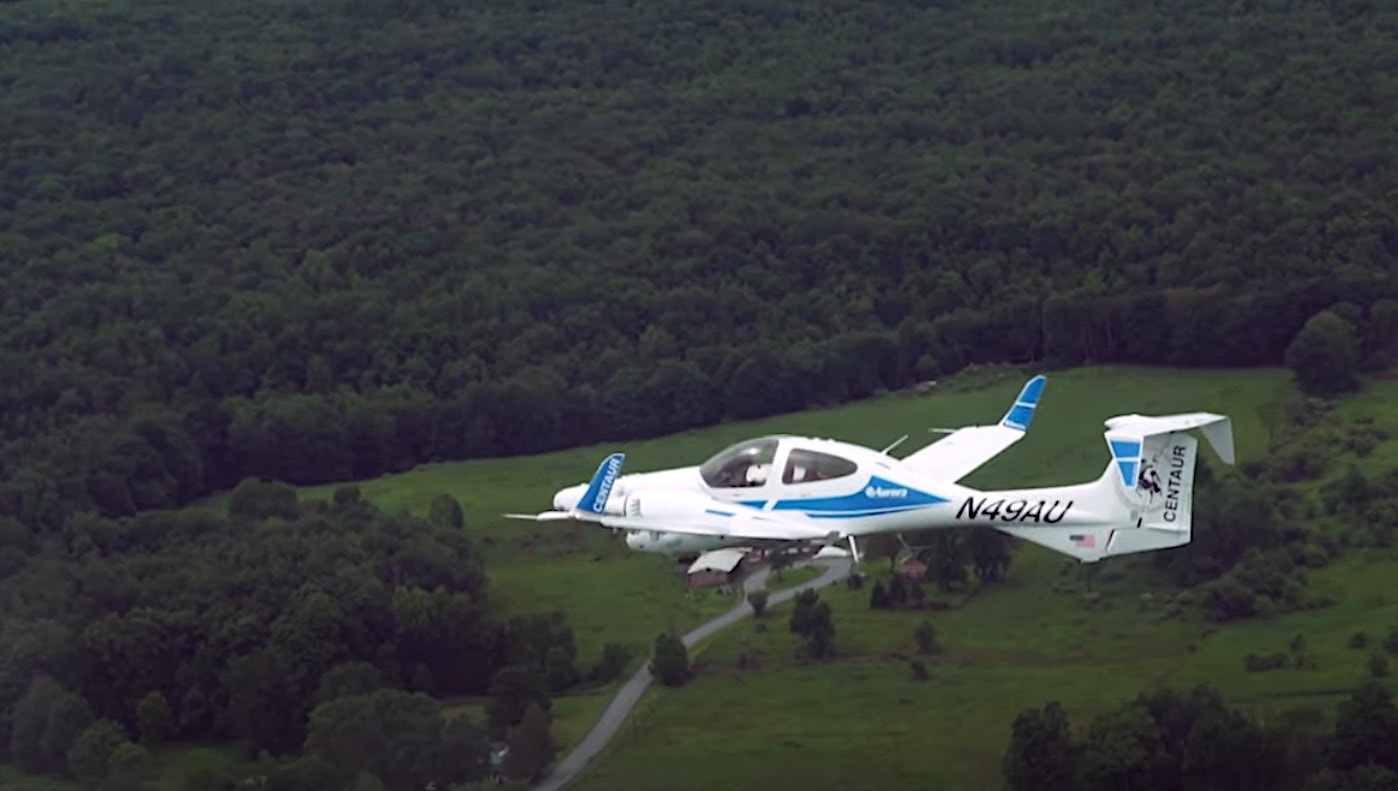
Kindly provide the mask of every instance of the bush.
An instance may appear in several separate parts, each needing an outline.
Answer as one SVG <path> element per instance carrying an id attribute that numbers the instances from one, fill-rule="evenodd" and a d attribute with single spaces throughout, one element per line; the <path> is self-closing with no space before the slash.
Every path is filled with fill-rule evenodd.
<path id="1" fill-rule="evenodd" d="M 919 652 L 923 654 L 932 654 L 941 651 L 937 641 L 936 631 L 930 621 L 923 619 L 913 633 Z"/>
<path id="2" fill-rule="evenodd" d="M 1370 676 L 1374 678 L 1383 678 L 1387 676 L 1389 672 L 1389 663 L 1387 658 L 1384 654 L 1376 652 L 1370 656 L 1367 666 Z"/>
<path id="3" fill-rule="evenodd" d="M 1285 667 L 1289 664 L 1289 656 L 1283 652 L 1275 652 L 1269 655 L 1261 655 L 1250 653 L 1245 657 L 1244 665 L 1247 672 L 1264 672 Z"/>
<path id="4" fill-rule="evenodd" d="M 763 615 L 769 600 L 769 592 L 765 590 L 757 590 L 748 594 L 747 598 L 755 617 L 759 618 Z"/>
<path id="5" fill-rule="evenodd" d="M 687 649 L 678 637 L 668 633 L 661 633 L 656 637 L 653 658 L 650 664 L 651 673 L 665 686 L 679 686 L 684 684 L 691 676 L 687 653 Z"/>
<path id="6" fill-rule="evenodd" d="M 923 662 L 914 659 L 910 664 L 911 676 L 913 681 L 926 681 L 929 676 L 927 669 Z"/>
<path id="7" fill-rule="evenodd" d="M 615 643 L 609 643 L 603 647 L 602 654 L 594 670 L 594 677 L 597 681 L 605 683 L 616 679 L 623 673 L 630 658 L 630 652 L 622 645 Z"/>

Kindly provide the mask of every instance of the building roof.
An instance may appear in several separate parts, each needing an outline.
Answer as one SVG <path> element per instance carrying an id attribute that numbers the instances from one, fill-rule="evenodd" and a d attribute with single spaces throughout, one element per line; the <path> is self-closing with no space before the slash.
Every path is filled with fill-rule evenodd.
<path id="1" fill-rule="evenodd" d="M 729 572 L 733 571 L 746 555 L 746 549 L 725 548 L 711 551 L 699 556 L 689 567 L 686 574 L 692 574 L 707 571 Z"/>

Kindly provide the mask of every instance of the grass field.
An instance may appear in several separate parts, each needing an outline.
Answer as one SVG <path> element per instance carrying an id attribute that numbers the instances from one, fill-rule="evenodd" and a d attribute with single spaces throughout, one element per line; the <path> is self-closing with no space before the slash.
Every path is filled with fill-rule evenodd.
<path id="1" fill-rule="evenodd" d="M 1158 682 L 1214 681 L 1235 697 L 1265 706 L 1326 698 L 1362 676 L 1365 654 L 1344 648 L 1349 633 L 1363 627 L 1376 634 L 1397 616 L 1384 583 L 1396 569 L 1392 557 L 1355 555 L 1318 573 L 1319 581 L 1348 596 L 1339 607 L 1213 631 L 1197 619 L 1160 620 L 1164 602 L 1128 579 L 1098 581 L 1096 605 L 1083 599 L 1078 572 L 1060 556 L 1022 544 L 1006 583 L 934 618 L 946 652 L 928 661 L 933 678 L 920 684 L 909 680 L 914 614 L 869 611 L 866 591 L 829 590 L 843 658 L 830 665 L 804 667 L 794 663 L 782 607 L 771 613 L 765 634 L 745 624 L 705 644 L 696 655 L 701 676 L 686 689 L 649 692 L 630 723 L 578 788 L 746 786 L 772 781 L 824 788 L 995 787 L 1010 720 L 1017 711 L 1058 697 L 1080 718 Z M 926 429 L 996 421 L 1031 371 L 985 369 L 944 382 L 933 395 L 885 397 L 838 409 L 805 412 L 643 442 L 616 443 L 535 457 L 439 464 L 358 484 L 366 497 L 384 507 L 424 513 L 432 497 L 444 491 L 461 501 L 470 531 L 485 553 L 494 595 L 508 611 L 563 610 L 575 626 L 582 661 L 589 664 L 607 641 L 625 643 L 641 658 L 660 629 L 685 630 L 730 607 L 730 600 L 684 589 L 675 566 L 658 557 L 635 553 L 603 529 L 511 522 L 500 512 L 545 509 L 554 490 L 586 479 L 605 452 L 625 450 L 629 472 L 696 463 L 734 441 L 767 433 L 815 434 L 881 447 L 908 433 L 900 456 L 935 438 Z M 1240 460 L 1262 455 L 1292 385 L 1283 370 L 1213 371 L 1131 368 L 1087 368 L 1052 372 L 1032 429 L 1022 442 L 965 480 L 970 486 L 1046 486 L 1092 479 L 1107 463 L 1101 421 L 1116 414 L 1207 410 L 1231 415 Z M 1242 655 L 1282 650 L 1296 631 L 1305 632 L 1320 663 L 1316 670 L 1244 674 Z M 584 734 L 608 699 L 606 688 L 557 701 L 556 736 L 568 747 Z M 1374 384 L 1342 405 L 1347 414 L 1375 414 L 1394 425 L 1398 385 Z M 744 640 L 761 656 L 761 669 L 738 671 L 735 660 Z M 1388 442 L 1363 463 L 1369 470 L 1398 458 L 1398 443 Z M 328 497 L 329 486 L 303 490 L 302 497 Z M 479 704 L 458 701 L 458 710 L 473 711 Z M 226 495 L 204 505 L 221 510 Z"/>
<path id="2" fill-rule="evenodd" d="M 785 626 L 789 605 L 770 612 L 765 631 L 746 623 L 716 638 L 695 658 L 699 678 L 686 688 L 648 693 L 630 726 L 576 785 L 578 791 L 627 787 L 693 788 L 776 783 L 826 789 L 995 788 L 1000 786 L 1000 761 L 1017 711 L 1060 699 L 1080 727 L 1094 714 L 1158 684 L 1216 683 L 1235 704 L 1264 715 L 1295 706 L 1319 706 L 1328 713 L 1366 674 L 1367 651 L 1346 646 L 1356 630 L 1379 636 L 1398 626 L 1398 550 L 1356 550 L 1315 574 L 1312 585 L 1340 602 L 1333 607 L 1215 628 L 1193 614 L 1166 619 L 1169 591 L 1151 590 L 1105 563 L 1097 571 L 1093 598 L 1085 596 L 1084 568 L 1046 550 L 1021 544 L 1006 584 L 987 588 L 956 609 L 932 613 L 870 611 L 867 590 L 826 589 L 821 596 L 833 606 L 840 659 L 814 666 L 797 660 L 795 641 Z M 1092 421 L 1117 413 L 1204 409 L 1233 415 L 1240 459 L 1256 456 L 1266 448 L 1265 420 L 1287 391 L 1285 379 L 1269 373 L 1214 375 L 1081 370 L 1052 377 L 1031 435 L 977 477 L 994 486 L 1011 479 L 1046 486 L 1096 474 L 1106 457 Z M 1284 651 L 1295 634 L 1303 634 L 1316 667 L 1249 674 L 1242 666 L 1245 654 Z M 1343 404 L 1342 413 L 1371 416 L 1398 431 L 1398 385 L 1376 384 Z M 918 658 L 912 630 L 923 616 L 935 623 L 943 652 Z M 1398 442 L 1388 441 L 1363 462 L 1368 472 L 1392 465 Z M 932 673 L 928 682 L 911 681 L 910 659 L 923 659 Z M 759 669 L 739 670 L 737 657 L 744 646 L 758 657 Z M 866 568 L 886 575 L 887 567 L 873 562 Z M 1152 382 L 1168 392 L 1151 397 Z"/>
<path id="3" fill-rule="evenodd" d="M 469 531 L 484 550 L 494 595 L 508 611 L 526 612 L 559 608 L 574 624 L 583 661 L 592 661 L 606 642 L 621 642 L 639 651 L 647 649 L 658 630 L 669 627 L 684 631 L 721 612 L 725 604 L 685 591 L 676 565 L 659 557 L 628 550 L 620 540 L 603 529 L 510 521 L 498 516 L 507 511 L 545 510 L 557 488 L 587 480 L 604 454 L 617 449 L 627 452 L 626 472 L 695 464 L 731 443 L 766 433 L 815 434 L 881 447 L 906 434 L 911 435 L 898 452 L 907 453 L 936 438 L 925 429 L 997 421 L 1030 373 L 1004 369 L 984 369 L 947 382 L 946 391 L 919 397 L 888 396 L 837 409 L 810 411 L 641 442 L 616 443 L 532 457 L 436 464 L 358 484 L 365 497 L 385 508 L 425 513 L 432 497 L 444 491 L 461 501 Z M 1108 460 L 1101 432 L 1103 419 L 1120 413 L 1214 410 L 1232 414 L 1240 453 L 1258 452 L 1267 442 L 1267 415 L 1277 412 L 1289 388 L 1287 373 L 1280 370 L 1208 371 L 1132 368 L 1088 368 L 1052 373 L 1031 432 L 1015 447 L 966 479 L 969 485 L 1021 484 L 1048 485 L 1095 477 Z M 303 489 L 302 498 L 327 498 L 336 486 Z M 200 505 L 221 512 L 227 505 L 226 493 Z"/>

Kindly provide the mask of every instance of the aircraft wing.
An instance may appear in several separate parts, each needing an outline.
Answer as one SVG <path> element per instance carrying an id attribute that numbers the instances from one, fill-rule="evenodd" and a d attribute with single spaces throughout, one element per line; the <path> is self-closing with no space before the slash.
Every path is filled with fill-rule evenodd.
<path id="1" fill-rule="evenodd" d="M 729 537 L 737 539 L 782 541 L 827 540 L 840 537 L 838 532 L 803 524 L 791 519 L 755 511 L 745 506 L 735 506 L 729 509 L 708 508 L 685 514 L 675 513 L 651 517 L 604 513 L 572 512 L 546 512 L 539 514 L 506 514 L 507 517 L 543 521 L 566 520 L 595 524 L 615 529 L 670 532 L 713 537 Z"/>
<path id="2" fill-rule="evenodd" d="M 1009 409 L 996 425 L 964 427 L 953 431 L 943 438 L 901 460 L 902 464 L 922 474 L 952 482 L 960 480 L 1009 448 L 1026 434 L 1047 381 L 1043 375 L 1037 375 L 1025 384 Z"/>

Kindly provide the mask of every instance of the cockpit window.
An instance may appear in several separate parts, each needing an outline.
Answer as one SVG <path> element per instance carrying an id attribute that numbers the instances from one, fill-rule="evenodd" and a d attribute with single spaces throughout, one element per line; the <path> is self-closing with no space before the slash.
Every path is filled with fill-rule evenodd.
<path id="1" fill-rule="evenodd" d="M 699 472 L 707 486 L 718 488 L 754 487 L 763 486 L 768 482 L 769 472 L 779 444 L 779 438 L 769 437 L 736 444 L 720 452 L 701 465 Z"/>
<path id="2" fill-rule="evenodd" d="M 843 477 L 854 474 L 858 469 L 857 464 L 838 456 L 799 448 L 791 450 L 782 478 L 783 483 L 788 484 L 829 480 Z"/>

